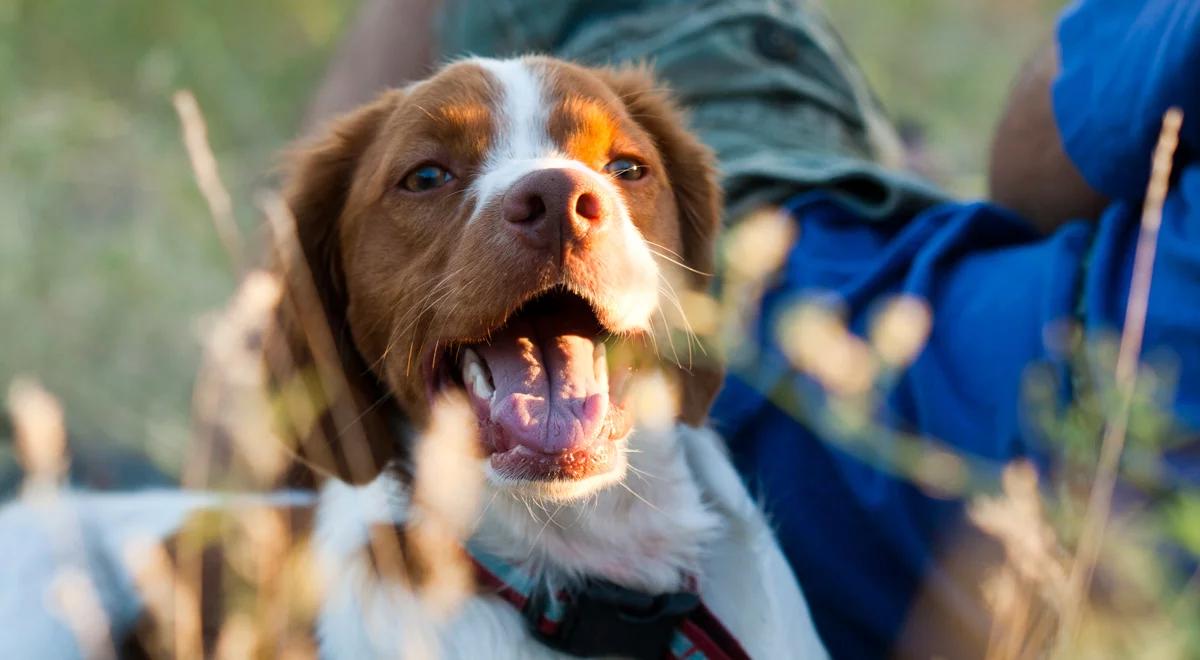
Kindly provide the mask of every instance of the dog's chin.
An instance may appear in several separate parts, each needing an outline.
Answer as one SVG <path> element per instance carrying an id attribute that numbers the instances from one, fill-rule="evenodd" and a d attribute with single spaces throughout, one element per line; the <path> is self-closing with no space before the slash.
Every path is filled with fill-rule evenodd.
<path id="1" fill-rule="evenodd" d="M 484 458 L 481 462 L 489 488 L 497 493 L 509 495 L 524 500 L 560 504 L 587 499 L 623 481 L 628 470 L 628 459 L 626 449 L 626 438 L 608 443 L 606 450 L 607 455 L 602 457 L 583 457 L 591 463 L 590 469 L 576 476 L 543 477 L 538 469 L 531 470 L 513 469 L 513 465 L 520 465 L 522 456 L 492 455 Z M 506 453 L 522 450 L 518 448 Z"/>

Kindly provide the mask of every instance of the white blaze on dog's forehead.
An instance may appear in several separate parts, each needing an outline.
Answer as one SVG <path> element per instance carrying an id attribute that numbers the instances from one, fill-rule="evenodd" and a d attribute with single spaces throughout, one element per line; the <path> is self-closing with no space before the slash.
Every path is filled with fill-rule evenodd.
<path id="1" fill-rule="evenodd" d="M 493 80 L 499 93 L 495 103 L 495 131 L 478 179 L 472 186 L 480 206 L 512 185 L 519 176 L 514 177 L 515 171 L 537 169 L 513 166 L 561 156 L 548 132 L 548 124 L 550 111 L 543 71 L 525 59 L 498 60 L 480 58 L 471 61 L 484 69 Z"/>
<path id="2" fill-rule="evenodd" d="M 493 158 L 516 159 L 527 159 L 543 157 L 553 150 L 554 146 L 547 129 L 549 110 L 543 75 L 525 59 L 509 60 L 483 60 L 479 62 L 497 82 L 501 92 L 497 110 L 500 119 L 496 147 L 489 155 Z"/>
<path id="3" fill-rule="evenodd" d="M 628 219 L 623 198 L 610 179 L 563 152 L 549 132 L 550 113 L 554 101 L 548 92 L 548 66 L 536 64 L 525 58 L 504 60 L 477 58 L 469 61 L 481 67 L 491 76 L 498 92 L 494 107 L 495 131 L 478 177 L 471 187 L 477 201 L 477 212 L 494 199 L 502 195 L 521 178 L 536 171 L 547 169 L 569 169 L 579 171 L 593 178 L 616 198 L 624 219 Z"/>
<path id="4" fill-rule="evenodd" d="M 634 224 L 623 194 L 613 180 L 565 153 L 549 131 L 551 109 L 555 102 L 549 90 L 550 65 L 525 58 L 504 60 L 475 58 L 468 61 L 482 68 L 491 78 L 496 88 L 494 133 L 477 178 L 470 186 L 475 202 L 475 210 L 468 222 L 474 222 L 489 205 L 500 198 L 522 178 L 536 171 L 548 169 L 568 169 L 581 172 L 590 177 L 615 200 L 616 219 L 627 248 L 623 253 L 628 271 L 622 285 L 605 292 L 607 299 L 601 302 L 618 314 L 609 320 L 619 332 L 646 328 L 658 304 L 658 270 L 641 233 Z"/>

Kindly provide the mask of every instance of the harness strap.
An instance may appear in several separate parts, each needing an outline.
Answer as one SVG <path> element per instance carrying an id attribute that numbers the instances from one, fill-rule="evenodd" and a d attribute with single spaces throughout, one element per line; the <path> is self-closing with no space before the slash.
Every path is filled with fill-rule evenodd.
<path id="1" fill-rule="evenodd" d="M 582 588 L 553 590 L 540 584 L 527 571 L 471 545 L 468 551 L 473 561 L 479 586 L 496 594 L 522 613 L 532 631 L 542 642 L 555 649 L 583 657 L 614 655 L 650 660 L 750 660 L 748 655 L 737 640 L 701 601 L 693 583 L 688 591 L 654 595 L 633 591 L 607 581 L 589 580 Z"/>

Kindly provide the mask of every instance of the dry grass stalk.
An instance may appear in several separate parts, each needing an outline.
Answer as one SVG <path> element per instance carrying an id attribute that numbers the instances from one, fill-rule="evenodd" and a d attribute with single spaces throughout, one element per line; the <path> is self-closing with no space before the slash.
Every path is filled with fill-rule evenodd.
<path id="1" fill-rule="evenodd" d="M 480 460 L 477 425 L 468 403 L 462 395 L 452 394 L 441 397 L 434 403 L 429 426 L 416 446 L 414 482 L 412 488 L 412 519 L 406 530 L 409 539 L 408 550 L 416 556 L 408 558 L 422 569 L 422 580 L 416 585 L 418 593 L 438 616 L 444 616 L 455 610 L 472 591 L 474 580 L 473 568 L 462 550 L 464 543 L 474 530 L 484 486 Z"/>
<path id="2" fill-rule="evenodd" d="M 1126 437 L 1142 346 L 1160 226 L 1183 118 L 1182 110 L 1171 108 L 1164 116 L 1163 125 L 1154 154 L 1151 178 L 1144 203 L 1115 375 L 1115 384 L 1121 401 L 1106 425 L 1098 463 L 1069 580 L 1069 596 L 1064 608 L 1058 650 L 1063 653 L 1074 643 L 1111 511 L 1112 499 Z"/>
<path id="3" fill-rule="evenodd" d="M 780 209 L 767 209 L 750 214 L 730 228 L 723 240 L 723 259 L 727 277 L 739 281 L 764 281 L 784 263 L 797 236 L 796 226 L 789 214 Z"/>
<path id="4" fill-rule="evenodd" d="M 950 450 L 925 442 L 911 444 L 916 450 L 910 466 L 900 466 L 914 484 L 932 496 L 945 499 L 954 499 L 967 492 L 971 476 L 970 467 L 963 457 Z M 905 438 L 901 437 L 900 446 L 904 446 Z"/>
<path id="5" fill-rule="evenodd" d="M 879 362 L 868 345 L 849 331 L 842 319 L 834 310 L 819 304 L 800 304 L 787 311 L 780 322 L 778 332 L 780 347 L 795 367 L 817 379 L 826 390 L 840 397 L 860 397 L 869 392 L 878 380 Z"/>
<path id="6" fill-rule="evenodd" d="M 171 613 L 176 649 L 194 649 L 191 620 L 201 582 L 201 553 L 204 545 L 215 540 L 224 546 L 229 566 L 247 581 L 252 603 L 247 612 L 231 612 L 232 629 L 221 634 L 222 653 L 236 654 L 249 646 L 272 655 L 312 658 L 314 651 L 304 638 L 291 632 L 311 620 L 323 581 L 306 544 L 296 544 L 287 518 L 275 516 L 268 520 L 254 510 L 236 512 L 231 524 L 220 524 L 216 540 L 204 534 L 180 534 L 176 554 L 177 571 L 168 575 L 152 551 L 143 562 L 152 576 L 138 585 L 153 589 L 155 580 L 171 580 L 182 611 Z M 200 456 L 187 467 L 184 482 L 196 487 L 208 487 L 213 444 L 220 433 L 230 438 L 237 457 L 220 457 L 245 463 L 258 484 L 270 483 L 286 463 L 282 443 L 277 442 L 268 408 L 261 337 L 281 301 L 283 284 L 276 275 L 255 270 L 245 276 L 232 302 L 207 334 L 205 362 L 196 386 L 194 404 L 199 422 L 206 424 L 213 437 L 198 437 Z M 278 254 L 284 255 L 284 277 L 302 292 L 305 330 L 318 346 L 317 371 L 326 392 L 347 391 L 348 385 L 336 362 L 336 353 L 320 301 L 297 240 L 294 218 L 281 199 L 274 195 L 262 201 Z M 214 226 L 236 272 L 242 269 L 242 242 L 232 211 L 232 201 L 218 174 L 217 162 L 208 143 L 204 117 L 193 95 L 183 90 L 174 97 L 195 179 L 209 206 Z M 340 439 L 352 474 L 360 477 L 377 471 L 360 432 Z M 374 554 L 386 561 L 401 562 L 400 549 L 393 538 L 371 543 Z M 354 413 L 335 400 L 331 411 L 340 427 L 354 429 Z M 253 635 L 244 635 L 247 621 L 252 622 Z M 332 451 L 319 442 L 311 451 Z"/>
<path id="7" fill-rule="evenodd" d="M 62 407 L 56 398 L 34 381 L 18 378 L 10 385 L 8 405 L 14 424 L 17 458 L 26 473 L 21 496 L 44 513 L 46 530 L 53 542 L 55 555 L 62 565 L 51 584 L 46 604 L 72 633 L 82 654 L 89 658 L 114 658 L 114 647 L 109 632 L 109 620 L 87 570 L 86 549 L 81 536 L 77 512 L 69 500 L 59 497 L 69 463 Z"/>
<path id="8" fill-rule="evenodd" d="M 194 95 L 189 90 L 180 90 L 173 95 L 173 103 L 182 125 L 184 142 L 186 147 L 194 176 L 209 208 L 218 236 L 236 273 L 243 269 L 242 242 L 233 212 L 232 199 L 220 178 L 217 161 L 213 154 L 207 138 L 207 125 Z"/>
<path id="9" fill-rule="evenodd" d="M 627 384 L 629 412 L 635 421 L 635 425 L 647 440 L 671 429 L 675 422 L 680 406 L 680 394 L 673 384 L 661 371 L 654 370 L 632 376 Z"/>
<path id="10" fill-rule="evenodd" d="M 1054 529 L 1045 517 L 1038 487 L 1037 472 L 1033 465 L 1022 461 L 1008 465 L 1003 472 L 1003 495 L 996 497 L 981 497 L 968 506 L 968 516 L 975 525 L 998 540 L 1004 549 L 1005 561 L 986 578 L 982 588 L 994 622 L 990 633 L 987 656 L 991 660 L 1005 660 L 1038 656 L 1043 653 L 1053 631 L 1054 613 L 1060 611 L 1067 596 L 1067 560 Z"/>
<path id="11" fill-rule="evenodd" d="M 779 345 L 794 366 L 817 379 L 827 391 L 841 397 L 860 397 L 869 393 L 879 380 L 884 368 L 898 368 L 911 364 L 924 346 L 932 326 L 932 316 L 927 303 L 913 296 L 901 295 L 890 299 L 873 321 L 870 330 L 870 343 L 865 342 L 850 331 L 836 310 L 818 303 L 801 303 L 787 311 L 778 327 Z"/>
<path id="12" fill-rule="evenodd" d="M 283 277 L 297 299 L 291 302 L 297 306 L 303 330 L 311 344 L 316 371 L 324 391 L 330 393 L 328 404 L 336 426 L 344 434 L 336 440 L 344 452 L 350 475 L 355 481 L 363 482 L 367 476 L 374 474 L 380 466 L 375 465 L 356 413 L 339 395 L 351 392 L 352 388 L 342 368 L 335 340 L 332 334 L 316 284 L 300 245 L 295 217 L 283 199 L 275 194 L 264 194 L 259 201 L 259 206 L 266 216 L 274 247 L 284 271 Z"/>
<path id="13" fill-rule="evenodd" d="M 351 393 L 351 386 L 341 366 L 336 345 L 313 277 L 300 246 L 296 219 L 283 199 L 277 195 L 264 195 L 258 203 L 267 218 L 274 247 L 284 270 L 284 276 L 296 298 L 291 302 L 297 306 L 299 319 L 311 345 L 317 375 L 325 392 L 333 393 L 328 404 L 336 427 L 343 430 L 343 435 L 336 440 L 343 451 L 351 478 L 360 483 L 378 470 L 362 429 L 358 424 L 358 415 L 337 393 Z M 404 566 L 404 556 L 398 540 L 392 535 L 375 535 L 371 536 L 370 549 L 377 561 L 386 565 Z M 326 449 L 322 443 L 312 443 Z"/>
<path id="14" fill-rule="evenodd" d="M 229 617 L 222 626 L 213 654 L 217 660 L 239 660 L 255 657 L 259 651 L 261 641 L 258 634 L 258 629 L 252 617 L 245 614 L 238 613 Z"/>
<path id="15" fill-rule="evenodd" d="M 169 555 L 165 548 L 154 540 L 131 541 L 123 550 L 123 560 L 144 603 L 147 617 L 155 623 L 153 629 L 161 633 L 161 639 L 142 640 L 165 657 L 189 660 L 203 658 L 201 630 L 200 598 L 192 586 L 200 584 L 198 579 L 190 580 L 176 571 Z"/>
<path id="16" fill-rule="evenodd" d="M 241 605 L 252 617 L 259 642 L 266 648 L 275 647 L 287 628 L 288 611 L 279 594 L 288 586 L 280 579 L 293 541 L 286 518 L 278 510 L 256 507 L 248 508 L 234 512 L 232 529 L 226 532 L 224 544 L 226 562 L 245 583 L 245 588 L 254 595 L 250 605 Z M 227 602 L 222 607 L 228 611 L 234 604 Z M 229 612 L 236 615 L 242 612 Z"/>
<path id="17" fill-rule="evenodd" d="M 288 457 L 283 444 L 275 435 L 270 416 L 261 348 L 261 339 L 281 298 L 281 287 L 276 275 L 255 269 L 246 275 L 226 310 L 217 316 L 205 334 L 204 357 L 194 389 L 193 409 L 197 432 L 194 440 L 197 454 L 184 467 L 181 481 L 185 487 L 204 488 L 214 487 L 209 478 L 210 467 L 217 463 L 234 469 L 228 476 L 233 479 L 251 479 L 253 483 L 237 483 L 239 487 L 274 484 L 287 463 Z M 213 456 L 218 445 L 237 456 Z"/>
<path id="18" fill-rule="evenodd" d="M 324 585 L 312 559 L 307 543 L 292 536 L 287 514 L 277 509 L 251 506 L 237 509 L 228 520 L 229 528 L 223 531 L 222 542 L 225 560 L 231 572 L 224 584 L 227 592 L 221 605 L 225 620 L 221 632 L 221 640 L 226 637 L 226 627 L 234 625 L 236 630 L 228 633 L 230 645 L 253 644 L 256 656 L 273 656 L 289 648 L 299 653 L 307 636 L 307 629 L 315 619 Z M 236 631 L 237 625 L 251 625 L 253 637 Z"/>
<path id="19" fill-rule="evenodd" d="M 281 285 L 274 276 L 258 271 L 246 275 L 228 309 L 219 317 L 205 340 L 205 357 L 194 388 L 193 411 L 201 430 L 195 435 L 196 454 L 185 466 L 180 480 L 186 487 L 211 488 L 210 471 L 218 461 L 214 454 L 220 437 L 228 437 L 232 443 L 220 443 L 224 450 L 237 450 L 238 456 L 221 456 L 219 462 L 228 467 L 244 463 L 259 483 L 268 483 L 285 465 L 286 457 L 278 443 L 273 443 L 260 352 L 250 338 L 262 335 L 280 297 Z M 183 136 L 195 180 L 207 204 L 215 230 L 237 276 L 243 269 L 242 240 L 233 212 L 232 199 L 221 180 L 215 156 L 208 141 L 206 123 L 196 98 L 187 90 L 175 93 L 173 101 L 183 129 Z M 167 575 L 152 554 L 146 555 L 151 577 L 138 583 L 139 588 L 154 588 L 148 580 L 167 579 L 175 581 L 174 593 L 180 612 L 171 611 L 175 653 L 199 654 L 199 599 L 203 576 L 202 551 L 209 539 L 196 534 L 179 534 L 175 568 Z M 265 587 L 253 594 L 259 610 L 269 594 Z M 284 530 L 283 538 L 290 538 L 290 530 Z M 147 595 L 148 604 L 156 602 Z"/>
<path id="20" fill-rule="evenodd" d="M 886 302 L 882 310 L 873 321 L 870 330 L 870 342 L 879 358 L 884 364 L 894 368 L 907 366 L 916 359 L 927 340 L 932 327 L 932 314 L 928 304 L 924 300 L 908 294 L 901 294 Z"/>
<path id="21" fill-rule="evenodd" d="M 352 479 L 361 482 L 378 471 L 352 406 L 336 394 L 350 391 L 315 283 L 299 244 L 295 219 L 281 196 L 266 193 L 259 199 L 282 270 L 283 280 L 257 271 L 246 277 L 235 299 L 209 336 L 206 369 L 196 387 L 196 410 L 233 436 L 234 446 L 258 477 L 268 477 L 278 468 L 277 455 L 256 455 L 275 435 L 267 431 L 266 406 L 240 406 L 241 413 L 230 418 L 229 397 L 240 400 L 249 388 L 259 387 L 258 395 L 265 396 L 264 358 L 257 346 L 252 349 L 245 342 L 268 322 L 276 304 L 295 304 L 305 334 L 313 347 L 315 371 L 323 392 L 332 393 L 328 402 L 307 401 L 314 419 L 327 410 L 344 436 L 338 438 Z M 296 545 L 286 521 L 267 527 L 274 532 L 256 533 L 245 524 L 222 525 L 220 540 L 230 558 L 249 555 L 264 562 L 241 562 L 242 577 L 249 579 L 254 605 L 247 614 L 254 627 L 253 636 L 245 634 L 243 618 L 222 638 L 228 654 L 250 646 L 266 652 L 294 657 L 313 657 L 314 651 L 304 638 L 288 632 L 312 616 L 323 580 L 305 544 Z M 216 161 L 209 147 L 202 112 L 191 93 L 179 92 L 175 98 L 195 178 L 209 206 L 215 228 L 236 270 L 240 270 L 242 241 L 232 214 L 232 202 L 218 175 Z M 177 596 L 186 600 L 190 585 L 200 586 L 200 545 L 213 539 L 181 534 L 177 548 L 178 575 L 159 575 L 160 579 L 178 581 Z M 395 535 L 373 535 L 370 542 L 372 556 L 383 565 L 404 566 L 403 552 Z M 332 447 L 318 441 L 305 448 L 324 464 L 332 465 Z M 187 483 L 206 487 L 208 461 L 200 460 Z M 175 622 L 177 648 L 190 648 L 190 626 Z M 281 554 L 263 550 L 282 543 L 292 550 Z M 293 298 L 281 301 L 280 291 L 286 283 Z M 309 467 L 325 477 L 333 476 L 311 463 Z M 296 388 L 308 398 L 305 386 Z M 279 356 L 295 363 L 294 356 Z"/>
<path id="22" fill-rule="evenodd" d="M 17 457 L 27 476 L 25 486 L 27 492 L 38 491 L 54 491 L 65 476 L 69 460 L 67 454 L 65 429 L 62 409 L 57 399 L 32 380 L 16 379 L 9 387 L 8 406 L 13 419 Z"/>
<path id="23" fill-rule="evenodd" d="M 682 316 L 689 320 L 690 327 L 700 338 L 713 338 L 718 334 L 721 322 L 718 301 L 708 294 L 689 289 L 679 291 L 679 297 L 682 309 Z"/>
<path id="24" fill-rule="evenodd" d="M 780 209 L 766 209 L 752 213 L 732 224 L 721 240 L 720 254 L 723 267 L 718 318 L 722 321 L 718 345 L 723 358 L 731 355 L 742 346 L 746 338 L 754 336 L 750 324 L 757 316 L 756 306 L 761 299 L 768 282 L 783 264 L 798 234 L 796 224 L 788 214 Z"/>
<path id="25" fill-rule="evenodd" d="M 103 660 L 115 657 L 114 648 L 109 632 L 109 621 L 90 576 L 81 568 L 70 566 L 62 568 L 55 577 L 49 596 L 49 604 L 72 631 L 82 655 L 90 660 Z"/>

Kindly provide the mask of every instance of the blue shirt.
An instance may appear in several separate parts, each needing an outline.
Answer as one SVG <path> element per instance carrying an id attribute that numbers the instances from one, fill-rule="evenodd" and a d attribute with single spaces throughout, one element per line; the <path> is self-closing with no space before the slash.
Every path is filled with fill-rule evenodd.
<path id="1" fill-rule="evenodd" d="M 1142 197 L 1163 111 L 1178 104 L 1186 114 L 1176 177 L 1166 205 L 1150 297 L 1143 356 L 1172 361 L 1180 381 L 1168 405 L 1187 434 L 1200 428 L 1200 162 L 1200 85 L 1195 84 L 1200 46 L 1200 0 L 1084 0 L 1066 10 L 1058 27 L 1062 72 L 1054 87 L 1055 114 L 1067 151 L 1088 181 L 1114 201 L 1099 219 L 1073 222 L 1044 238 L 1020 217 L 990 204 L 950 204 L 870 223 L 827 195 L 807 193 L 787 206 L 800 232 L 778 281 L 763 299 L 757 330 L 762 351 L 750 362 L 735 366 L 714 409 L 714 419 L 729 440 L 736 464 L 752 487 L 762 492 L 784 550 L 801 583 L 820 633 L 834 657 L 879 657 L 894 651 L 920 587 L 948 619 L 945 629 L 983 627 L 972 634 L 986 635 L 986 623 L 959 606 L 972 585 L 959 584 L 933 562 L 961 528 L 963 501 L 934 495 L 878 466 L 887 464 L 888 437 L 871 443 L 882 456 L 865 457 L 860 446 L 851 451 L 820 413 L 823 394 L 811 381 L 789 369 L 775 338 L 776 317 L 798 299 L 814 294 L 839 301 L 854 332 L 863 333 L 880 302 L 897 293 L 916 295 L 929 302 L 934 317 L 928 344 L 911 367 L 890 385 L 882 415 L 890 428 L 917 434 L 966 457 L 975 465 L 1000 467 L 1012 458 L 1029 457 L 1044 467 L 1052 458 L 1031 419 L 1025 384 L 1031 367 L 1039 365 L 1057 377 L 1061 402 L 1073 396 L 1066 357 L 1047 346 L 1045 329 L 1059 320 L 1077 321 L 1091 340 L 1118 331 L 1123 321 Z M 1177 466 L 1180 479 L 1198 474 L 1181 460 Z M 781 392 L 793 405 L 779 406 Z"/>

